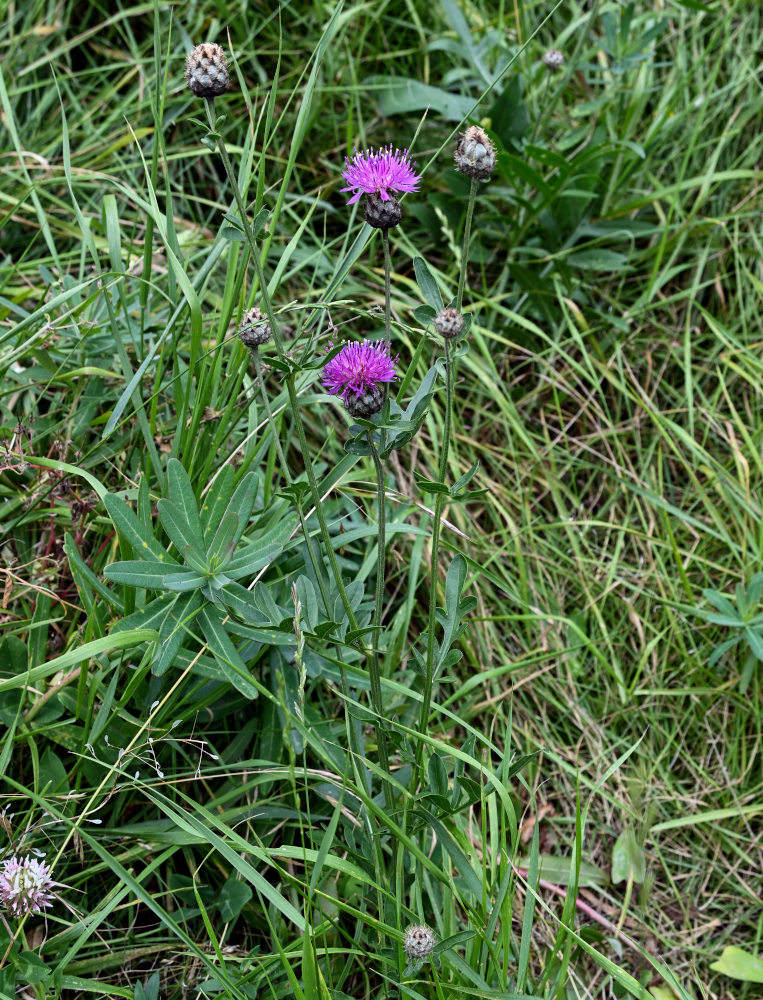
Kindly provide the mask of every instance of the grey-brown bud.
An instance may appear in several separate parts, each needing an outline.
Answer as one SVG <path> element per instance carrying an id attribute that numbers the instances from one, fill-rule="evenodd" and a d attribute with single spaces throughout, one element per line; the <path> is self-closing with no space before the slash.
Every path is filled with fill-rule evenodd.
<path id="1" fill-rule="evenodd" d="M 478 126 L 471 126 L 459 136 L 454 156 L 454 162 L 457 170 L 475 179 L 484 180 L 489 179 L 496 165 L 496 151 L 494 145 L 483 129 Z"/>
<path id="2" fill-rule="evenodd" d="M 545 52 L 541 60 L 546 67 L 550 70 L 555 71 L 559 70 L 564 64 L 565 60 L 564 55 L 559 50 L 552 48 Z"/>
<path id="3" fill-rule="evenodd" d="M 446 308 L 439 311 L 434 318 L 434 326 L 437 333 L 446 339 L 454 339 L 460 335 L 464 326 L 464 319 L 463 314 L 454 308 Z"/>
<path id="4" fill-rule="evenodd" d="M 265 315 L 256 305 L 244 314 L 238 329 L 238 335 L 242 343 L 249 348 L 256 348 L 268 341 L 271 336 L 271 327 Z"/>
<path id="5" fill-rule="evenodd" d="M 229 87 L 230 79 L 226 64 L 224 51 L 218 44 L 206 42 L 196 46 L 187 56 L 185 76 L 188 87 L 197 96 L 207 98 L 218 96 L 226 92 Z"/>

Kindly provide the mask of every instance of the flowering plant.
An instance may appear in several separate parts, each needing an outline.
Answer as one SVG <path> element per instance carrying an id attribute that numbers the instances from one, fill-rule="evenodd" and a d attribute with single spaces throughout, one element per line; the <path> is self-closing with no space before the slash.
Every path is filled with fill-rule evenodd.
<path id="1" fill-rule="evenodd" d="M 404 193 L 417 191 L 421 178 L 410 163 L 408 150 L 393 150 L 390 146 L 376 150 L 356 151 L 351 159 L 346 157 L 346 167 L 342 175 L 348 185 L 340 190 L 356 192 L 347 204 L 357 203 L 362 194 L 370 195 L 378 193 L 383 201 L 390 201 L 390 191 Z"/>

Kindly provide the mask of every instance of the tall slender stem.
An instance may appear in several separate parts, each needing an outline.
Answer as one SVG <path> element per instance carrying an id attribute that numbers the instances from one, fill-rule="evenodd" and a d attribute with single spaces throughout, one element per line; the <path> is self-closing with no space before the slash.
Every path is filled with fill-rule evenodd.
<path id="1" fill-rule="evenodd" d="M 280 439 L 264 381 L 262 371 L 261 363 L 258 353 L 258 348 L 255 346 L 251 351 L 262 399 L 265 407 L 272 436 L 275 442 L 277 452 L 283 475 L 288 483 L 292 484 L 292 477 L 286 462 Z"/>
<path id="2" fill-rule="evenodd" d="M 471 227 L 478 183 L 477 179 L 472 176 L 465 223 L 461 257 L 461 265 L 458 288 L 456 309 L 460 312 L 462 308 L 465 285 Z"/>
<path id="3" fill-rule="evenodd" d="M 388 230 L 382 230 L 385 266 L 385 342 L 388 349 L 390 348 L 391 342 L 391 268 L 389 236 Z"/>
<path id="4" fill-rule="evenodd" d="M 375 627 L 372 634 L 372 653 L 369 665 L 369 674 L 371 682 L 371 693 L 374 710 L 381 720 L 382 716 L 383 702 L 381 686 L 381 675 L 379 657 L 379 641 L 382 624 L 385 582 L 386 552 L 386 483 L 383 465 L 374 441 L 372 432 L 368 431 L 367 437 L 377 476 L 377 570 L 375 592 L 375 610 L 373 623 Z M 389 809 L 393 804 L 390 786 L 385 782 L 385 799 Z M 380 727 L 378 731 L 381 757 L 381 742 L 385 743 L 384 752 L 387 755 L 386 736 Z"/>
<path id="5" fill-rule="evenodd" d="M 326 522 L 322 501 L 311 463 L 295 385 L 295 377 L 291 372 L 285 377 L 294 425 L 297 432 L 322 539 L 343 606 L 352 630 L 358 630 L 358 623 L 346 590 Z M 245 206 L 222 137 L 215 131 L 214 99 L 208 98 L 205 102 L 210 129 L 215 134 L 217 146 L 240 213 L 242 225 L 249 245 L 260 289 L 261 300 L 270 324 L 274 342 L 281 360 L 284 355 L 279 325 L 273 310 L 254 234 L 249 223 Z M 391 775 L 386 735 L 380 724 L 377 728 L 377 739 L 380 761 L 385 772 Z M 375 710 L 381 723 L 381 689 L 378 668 L 369 668 Z M 389 807 L 392 803 L 392 791 L 389 784 L 385 782 L 385 797 Z M 373 650 L 365 650 L 369 664 L 373 664 Z M 387 316 L 389 317 L 389 281 L 387 281 Z M 264 383 L 260 379 L 260 387 L 264 390 Z M 278 454 L 283 463 L 282 453 Z M 389 331 L 389 318 L 386 326 Z M 308 548 L 310 543 L 306 536 Z"/>
<path id="6" fill-rule="evenodd" d="M 270 324 L 273 338 L 279 357 L 283 358 L 284 354 L 279 324 L 273 311 L 257 244 L 249 222 L 246 209 L 227 152 L 224 141 L 221 135 L 215 131 L 214 98 L 205 98 L 205 104 L 211 131 L 215 134 L 218 148 L 229 182 L 232 188 L 244 230 L 249 246 L 260 290 L 261 299 Z"/>
<path id="7" fill-rule="evenodd" d="M 311 463 L 305 460 L 305 467 L 322 538 L 347 618 L 353 631 L 358 629 L 358 623 L 343 581 L 323 510 L 322 501 Z M 294 383 L 294 375 L 290 374 L 286 378 L 287 387 L 302 454 L 308 456 L 308 447 L 303 424 L 299 415 L 299 404 Z M 382 714 L 381 686 L 378 671 L 373 669 L 373 648 L 368 658 L 372 695 L 372 702 L 381 724 Z M 380 761 L 385 772 L 391 775 L 386 735 L 380 723 L 377 727 L 377 739 Z M 391 789 L 385 782 L 385 798 L 391 802 Z"/>
<path id="8" fill-rule="evenodd" d="M 423 733 L 427 727 L 434 681 L 435 640 L 437 597 L 437 583 L 441 521 L 447 495 L 437 492 L 434 509 L 431 560 L 431 575 L 426 654 L 425 683 L 418 730 Z M 444 338 L 444 351 L 446 378 L 446 398 L 445 421 L 438 473 L 440 481 L 444 481 L 447 471 L 453 403 L 453 375 L 449 352 L 449 341 Z M 423 753 L 423 744 L 419 744 L 419 762 Z"/>

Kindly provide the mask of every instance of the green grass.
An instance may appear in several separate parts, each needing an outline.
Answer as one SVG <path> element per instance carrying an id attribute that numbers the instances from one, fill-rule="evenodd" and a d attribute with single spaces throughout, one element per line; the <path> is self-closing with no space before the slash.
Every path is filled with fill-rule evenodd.
<path id="1" fill-rule="evenodd" d="M 210 2 L 186 7 L 6 4 L 0 30 L 0 234 L 0 550 L 4 579 L 0 648 L 1 855 L 42 849 L 66 888 L 46 919 L 28 917 L 13 948 L 0 925 L 0 995 L 166 997 L 484 997 L 707 996 L 751 1000 L 761 988 L 711 969 L 728 945 L 761 956 L 761 668 L 741 644 L 708 663 L 732 628 L 706 620 L 706 588 L 733 596 L 763 569 L 760 75 L 757 60 L 763 13 L 756 4 L 482 3 L 315 3 L 239 9 Z M 440 350 L 412 314 L 424 302 L 412 261 L 424 258 L 446 302 L 456 294 L 469 183 L 452 169 L 453 137 L 470 105 L 501 145 L 499 169 L 477 198 L 465 304 L 473 325 L 459 367 L 448 473 L 454 482 L 478 461 L 480 498 L 447 507 L 441 543 L 439 604 L 453 555 L 467 557 L 466 594 L 478 600 L 458 647 L 464 655 L 437 687 L 427 737 L 416 734 L 422 687 L 411 650 L 427 626 L 432 496 L 419 492 L 413 474 L 437 480 L 445 393 L 439 390 L 419 434 L 388 463 L 386 620 L 381 683 L 395 743 L 396 809 L 384 804 L 365 670 L 356 649 L 344 651 L 349 686 L 343 691 L 335 648 L 307 639 L 303 675 L 290 646 L 252 640 L 245 657 L 258 698 L 245 698 L 200 644 L 189 640 L 168 671 L 155 677 L 145 634 L 112 629 L 151 597 L 107 580 L 106 565 L 132 556 L 101 498 L 120 491 L 146 523 L 170 487 L 169 458 L 180 459 L 201 502 L 227 467 L 260 475 L 255 517 L 285 518 L 277 453 L 235 325 L 257 285 L 241 244 L 219 236 L 235 202 L 218 157 L 201 143 L 203 106 L 183 85 L 185 52 L 207 37 L 227 46 L 229 32 L 239 86 L 215 103 L 252 218 L 269 210 L 262 255 L 276 312 L 304 344 L 383 331 L 384 263 L 380 238 L 362 242 L 362 213 L 348 209 L 336 183 L 352 146 L 411 145 L 425 179 L 392 237 L 393 342 L 414 389 Z M 343 414 L 303 375 L 300 405 L 342 567 L 372 597 L 376 563 L 374 466 L 346 457 Z M 406 925 L 426 920 L 451 949 L 406 978 L 401 943 Z M 291 581 L 311 572 L 299 537 L 263 577 L 280 608 L 294 615 Z M 284 384 L 272 367 L 266 380 L 293 477 L 305 468 Z M 612 881 L 611 864 L 631 830 L 644 881 Z M 430 787 L 408 795 L 410 759 L 423 742 Z M 539 58 L 552 45 L 566 52 L 565 68 L 549 77 Z M 347 753 L 347 699 L 354 710 L 362 760 Z M 450 796 L 457 781 L 468 805 L 449 815 L 433 795 Z"/>

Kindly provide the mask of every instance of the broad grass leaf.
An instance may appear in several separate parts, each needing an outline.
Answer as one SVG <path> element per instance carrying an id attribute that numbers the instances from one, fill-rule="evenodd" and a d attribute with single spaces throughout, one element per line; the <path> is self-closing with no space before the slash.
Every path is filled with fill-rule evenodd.
<path id="1" fill-rule="evenodd" d="M 387 117 L 403 113 L 428 110 L 438 112 L 448 121 L 461 122 L 472 112 L 475 102 L 471 99 L 450 93 L 438 87 L 422 83 L 418 80 L 401 77 L 378 75 L 371 75 L 363 81 L 364 87 L 375 96 L 382 116 Z"/>

